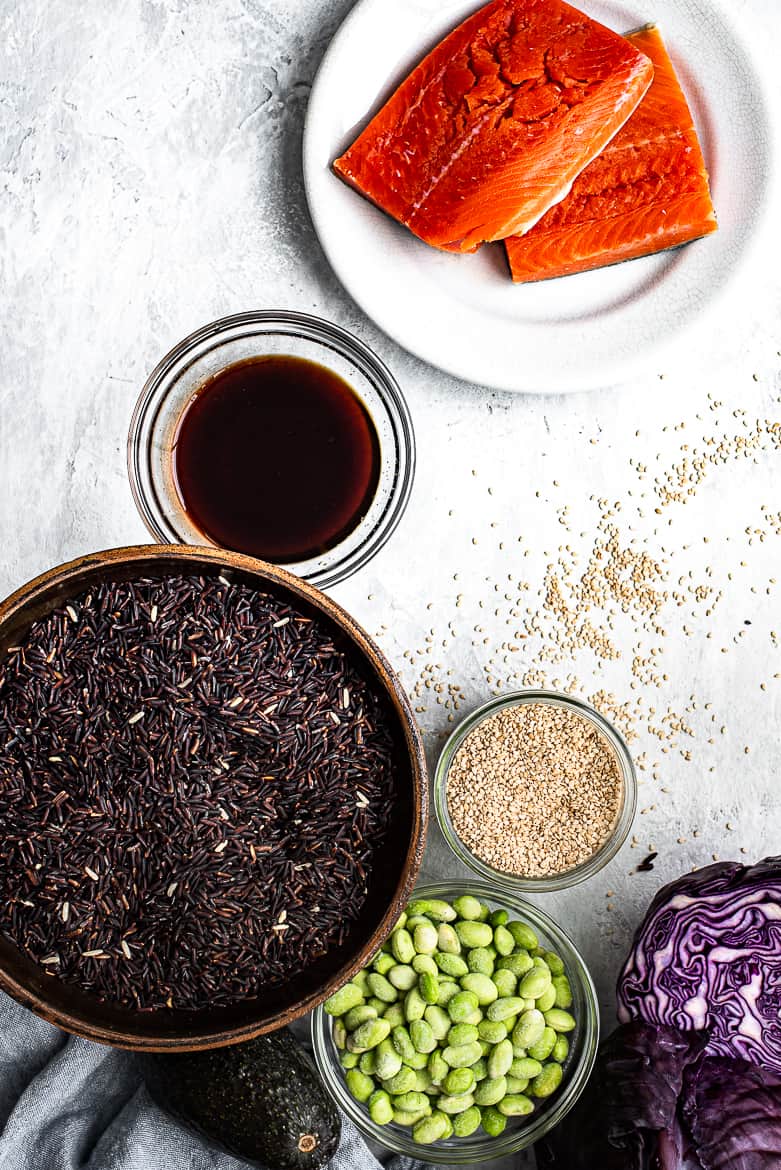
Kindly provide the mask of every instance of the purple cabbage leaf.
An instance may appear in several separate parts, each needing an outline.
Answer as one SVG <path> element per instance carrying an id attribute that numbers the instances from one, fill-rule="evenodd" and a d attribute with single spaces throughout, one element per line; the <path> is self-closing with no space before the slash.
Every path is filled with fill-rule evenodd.
<path id="1" fill-rule="evenodd" d="M 708 1054 L 737 1057 L 781 1075 L 781 858 L 775 857 L 748 868 L 737 863 L 718 863 L 684 876 L 663 888 L 655 897 L 638 931 L 618 984 L 619 1019 L 624 1022 L 634 1019 L 683 1031 L 708 1029 Z"/>
<path id="2" fill-rule="evenodd" d="M 686 1076 L 682 1112 L 696 1147 L 702 1170 L 778 1170 L 781 1165 L 781 1077 L 741 1060 L 719 1057 L 707 1057 Z"/>
<path id="3" fill-rule="evenodd" d="M 574 1108 L 535 1150 L 539 1166 L 548 1170 L 684 1170 L 704 1170 L 695 1159 L 684 1160 L 688 1142 L 676 1113 L 686 1071 L 699 1057 L 707 1038 L 704 1034 L 690 1033 L 634 1022 L 620 1027 L 601 1045 L 595 1068 L 586 1090 Z"/>

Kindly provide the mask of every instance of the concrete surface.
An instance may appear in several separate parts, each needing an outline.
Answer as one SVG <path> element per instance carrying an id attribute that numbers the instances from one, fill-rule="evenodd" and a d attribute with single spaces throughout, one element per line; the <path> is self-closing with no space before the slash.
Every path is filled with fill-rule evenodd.
<path id="1" fill-rule="evenodd" d="M 715 856 L 752 859 L 781 850 L 778 798 L 781 679 L 779 584 L 781 577 L 781 290 L 777 215 L 715 320 L 707 349 L 610 392 L 525 399 L 458 382 L 412 358 L 376 329 L 344 294 L 322 257 L 308 217 L 300 175 L 301 135 L 311 77 L 350 0 L 126 0 L 4 2 L 0 4 L 0 320 L 0 593 L 5 594 L 35 574 L 82 552 L 146 539 L 127 487 L 124 446 L 130 412 L 147 372 L 176 340 L 212 318 L 250 307 L 282 307 L 318 313 L 351 328 L 384 356 L 408 396 L 418 434 L 419 472 L 411 505 L 394 539 L 365 570 L 334 593 L 375 634 L 413 693 L 433 761 L 454 720 L 496 691 L 543 678 L 617 708 L 642 766 L 636 838 L 597 879 L 541 902 L 576 938 L 598 981 L 607 1026 L 612 1020 L 612 985 L 632 932 L 658 884 Z M 761 57 L 781 30 L 777 0 L 733 0 L 732 17 Z M 437 833 L 432 830 L 427 874 L 460 872 Z M 652 846 L 659 852 L 653 873 L 632 872 Z"/>

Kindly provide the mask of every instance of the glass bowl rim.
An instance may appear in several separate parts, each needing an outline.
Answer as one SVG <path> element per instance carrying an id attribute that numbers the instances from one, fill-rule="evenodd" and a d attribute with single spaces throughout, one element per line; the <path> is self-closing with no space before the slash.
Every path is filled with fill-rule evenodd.
<path id="1" fill-rule="evenodd" d="M 291 310 L 248 310 L 216 319 L 191 332 L 167 351 L 147 377 L 133 408 L 126 443 L 126 456 L 129 485 L 137 511 L 150 534 L 157 543 L 188 545 L 168 518 L 167 510 L 158 498 L 151 479 L 151 441 L 159 409 L 183 371 L 176 367 L 189 356 L 195 361 L 201 348 L 244 328 L 256 326 L 261 336 L 277 326 L 279 334 L 309 341 L 335 351 L 355 366 L 373 387 L 387 411 L 396 442 L 391 491 L 385 510 L 376 526 L 352 552 L 319 570 L 299 575 L 320 589 L 331 587 L 363 568 L 384 546 L 398 527 L 410 498 L 416 470 L 416 440 L 410 409 L 398 382 L 385 363 L 367 344 L 343 327 L 318 316 Z M 339 549 L 338 543 L 329 553 L 336 554 Z M 290 572 L 294 566 L 281 565 Z"/>
<path id="2" fill-rule="evenodd" d="M 454 898 L 462 894 L 472 894 L 487 901 L 496 903 L 526 919 L 564 953 L 562 957 L 577 979 L 584 999 L 583 1039 L 580 1056 L 560 1094 L 554 1098 L 550 1112 L 540 1114 L 527 1125 L 495 1137 L 483 1134 L 472 1137 L 470 1147 L 459 1150 L 459 1146 L 423 1145 L 416 1143 L 407 1131 L 375 1124 L 365 1109 L 350 1096 L 343 1077 L 339 1078 L 327 1053 L 327 1045 L 331 1044 L 329 1018 L 321 1004 L 311 1014 L 311 1041 L 317 1069 L 331 1097 L 363 1134 L 392 1152 L 438 1164 L 466 1165 L 503 1157 L 530 1147 L 563 1120 L 582 1094 L 591 1075 L 596 1059 L 600 1035 L 600 1019 L 597 993 L 591 974 L 577 947 L 567 932 L 542 909 L 520 897 L 513 891 L 504 891 L 485 881 L 466 878 L 446 878 L 439 881 L 425 881 L 416 885 L 410 900 L 427 897 Z"/>
<path id="3" fill-rule="evenodd" d="M 456 726 L 442 747 L 433 776 L 433 802 L 438 825 L 450 849 L 472 872 L 507 892 L 536 893 L 559 891 L 573 887 L 598 873 L 618 852 L 626 840 L 633 823 L 637 806 L 637 778 L 634 763 L 624 738 L 609 720 L 584 700 L 560 691 L 541 688 L 523 688 L 496 696 L 479 706 Z M 587 860 L 561 873 L 536 877 L 507 874 L 493 868 L 473 853 L 458 834 L 452 822 L 447 801 L 447 779 L 453 758 L 468 735 L 486 720 L 507 708 L 536 702 L 566 707 L 589 719 L 608 740 L 616 754 L 622 773 L 624 797 L 620 813 L 612 832 L 603 845 Z"/>

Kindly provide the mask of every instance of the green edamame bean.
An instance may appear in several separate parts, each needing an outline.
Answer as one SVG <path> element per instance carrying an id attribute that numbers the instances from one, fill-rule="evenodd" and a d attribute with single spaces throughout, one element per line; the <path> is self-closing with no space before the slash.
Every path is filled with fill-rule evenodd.
<path id="1" fill-rule="evenodd" d="M 474 1104 L 465 1111 L 455 1116 L 453 1122 L 453 1131 L 456 1137 L 467 1137 L 473 1134 L 480 1126 L 481 1116 L 479 1108 Z"/>
<path id="2" fill-rule="evenodd" d="M 517 977 L 510 971 L 506 969 L 501 969 L 494 972 L 492 979 L 497 991 L 498 996 L 503 997 L 513 996 L 517 987 Z"/>
<path id="3" fill-rule="evenodd" d="M 350 1010 L 363 1002 L 364 996 L 362 991 L 354 982 L 349 982 L 327 999 L 324 1004 L 324 1010 L 330 1015 L 338 1017 L 345 1014 Z"/>
<path id="4" fill-rule="evenodd" d="M 563 1071 L 560 1064 L 553 1062 L 545 1065 L 537 1077 L 533 1079 L 530 1085 L 530 1091 L 533 1096 L 541 1099 L 549 1097 L 560 1086 L 563 1076 Z"/>
<path id="5" fill-rule="evenodd" d="M 520 981 L 518 989 L 519 995 L 525 998 L 532 998 L 536 1000 L 551 986 L 552 978 L 549 969 L 545 967 L 533 967 Z"/>
<path id="6" fill-rule="evenodd" d="M 483 947 L 478 947 L 470 950 L 467 955 L 467 964 L 469 971 L 482 974 L 489 976 L 493 974 L 495 963 L 494 957 L 488 949 Z"/>
<path id="7" fill-rule="evenodd" d="M 339 1060 L 342 1068 L 348 1070 L 355 1068 L 359 1065 L 360 1058 L 359 1054 L 348 1050 L 341 1052 Z"/>
<path id="8" fill-rule="evenodd" d="M 425 1009 L 424 1018 L 429 1025 L 436 1040 L 439 1041 L 444 1040 L 447 1035 L 451 1025 L 450 1019 L 448 1015 L 443 1009 L 436 1005 L 430 1005 Z"/>
<path id="9" fill-rule="evenodd" d="M 466 975 L 468 971 L 468 966 L 464 959 L 459 954 L 447 953 L 437 953 L 434 958 L 437 968 L 442 972 L 455 978 L 459 978 Z"/>
<path id="10" fill-rule="evenodd" d="M 516 996 L 497 998 L 495 1001 L 488 1006 L 486 1013 L 488 1019 L 496 1021 L 501 1021 L 518 1012 L 522 1009 L 523 1005 L 522 1000 Z"/>
<path id="11" fill-rule="evenodd" d="M 454 995 L 447 1004 L 447 1012 L 453 1022 L 467 1022 L 467 1018 L 478 1008 L 479 1004 L 477 997 L 473 992 L 467 990 L 461 991 Z"/>
<path id="12" fill-rule="evenodd" d="M 393 1027 L 405 1024 L 405 1019 L 403 1006 L 400 1002 L 392 1005 L 386 1005 L 383 1016 Z"/>
<path id="13" fill-rule="evenodd" d="M 555 1006 L 566 1010 L 572 1006 L 573 998 L 570 984 L 566 975 L 553 976 L 552 984 L 556 993 Z"/>
<path id="14" fill-rule="evenodd" d="M 569 1052 L 569 1043 L 565 1035 L 559 1034 L 551 1054 L 552 1059 L 562 1065 L 566 1060 Z"/>
<path id="15" fill-rule="evenodd" d="M 438 998 L 439 986 L 439 982 L 437 976 L 426 971 L 418 977 L 418 989 L 422 998 L 427 1005 L 436 1004 Z"/>
<path id="16" fill-rule="evenodd" d="M 453 1096 L 471 1092 L 475 1085 L 475 1077 L 471 1068 L 461 1068 L 450 1071 L 441 1084 L 446 1094 Z"/>
<path id="17" fill-rule="evenodd" d="M 513 937 L 504 925 L 498 925 L 494 928 L 493 941 L 493 945 L 500 956 L 508 956 L 515 950 L 515 943 Z"/>
<path id="18" fill-rule="evenodd" d="M 393 1111 L 393 1122 L 404 1127 L 410 1128 L 431 1113 L 430 1105 L 427 1109 L 414 1112 L 410 1112 L 395 1108 Z"/>
<path id="19" fill-rule="evenodd" d="M 414 1090 L 421 1092 L 432 1093 L 437 1091 L 434 1086 L 427 1067 L 421 1069 L 413 1070 L 415 1073 L 415 1079 Z"/>
<path id="20" fill-rule="evenodd" d="M 505 1096 L 507 1091 L 506 1084 L 506 1079 L 504 1075 L 494 1078 L 489 1077 L 480 1082 L 474 1092 L 474 1099 L 475 1103 L 481 1106 L 490 1106 L 498 1104 Z"/>
<path id="21" fill-rule="evenodd" d="M 388 971 L 387 976 L 388 980 L 397 990 L 404 991 L 410 990 L 418 982 L 418 975 L 411 966 L 403 964 L 396 964 Z"/>
<path id="22" fill-rule="evenodd" d="M 530 1081 L 526 1078 L 516 1078 L 509 1074 L 506 1077 L 507 1089 L 507 1093 L 511 1095 L 524 1094 L 528 1088 Z"/>
<path id="23" fill-rule="evenodd" d="M 529 1057 L 523 1058 L 515 1058 L 510 1067 L 510 1075 L 516 1078 L 530 1080 L 537 1076 L 542 1070 L 542 1063 Z"/>
<path id="24" fill-rule="evenodd" d="M 505 1039 L 496 1044 L 491 1051 L 487 1058 L 488 1066 L 488 1073 L 490 1078 L 497 1078 L 506 1075 L 512 1064 L 514 1058 L 512 1042 L 508 1039 Z"/>
<path id="25" fill-rule="evenodd" d="M 358 1068 L 364 1073 L 369 1076 L 376 1076 L 376 1052 L 372 1049 L 364 1052 L 360 1057 Z"/>
<path id="26" fill-rule="evenodd" d="M 340 1050 L 344 1050 L 346 1046 L 347 1033 L 345 1025 L 341 1018 L 335 1018 L 332 1030 L 332 1035 L 335 1046 Z"/>
<path id="27" fill-rule="evenodd" d="M 400 915 L 396 922 L 394 926 L 394 931 L 401 928 L 405 926 L 408 916 L 406 911 L 403 911 Z"/>
<path id="28" fill-rule="evenodd" d="M 487 1062 L 483 1056 L 475 1064 L 471 1066 L 476 1082 L 479 1082 L 487 1077 Z"/>
<path id="29" fill-rule="evenodd" d="M 444 1138 L 447 1128 L 447 1118 L 440 1112 L 434 1112 L 429 1116 L 423 1118 L 413 1126 L 413 1139 L 420 1144 L 431 1144 Z"/>
<path id="30" fill-rule="evenodd" d="M 490 925 L 494 928 L 498 926 L 505 926 L 509 918 L 508 910 L 502 909 L 495 909 L 490 915 L 488 920 Z"/>
<path id="31" fill-rule="evenodd" d="M 455 930 L 461 945 L 467 949 L 491 946 L 493 939 L 493 931 L 488 923 L 460 920 L 455 923 Z"/>
<path id="32" fill-rule="evenodd" d="M 437 1049 L 431 1053 L 427 1063 L 427 1070 L 431 1078 L 433 1086 L 440 1085 L 444 1080 L 450 1071 L 450 1067 L 444 1060 L 440 1051 Z"/>
<path id="33" fill-rule="evenodd" d="M 388 1124 L 392 1121 L 393 1113 L 393 1108 L 389 1094 L 383 1090 L 377 1090 L 368 1098 L 368 1109 L 371 1117 L 375 1124 L 382 1125 Z"/>
<path id="34" fill-rule="evenodd" d="M 444 1094 L 437 1098 L 437 1108 L 442 1111 L 449 1114 L 458 1114 L 465 1111 L 473 1106 L 475 1102 L 473 1096 L 469 1093 L 457 1095 L 456 1096 Z"/>
<path id="35" fill-rule="evenodd" d="M 574 1030 L 576 1026 L 576 1022 L 573 1016 L 567 1011 L 557 1008 L 552 1008 L 544 1013 L 545 1023 L 557 1033 L 568 1033 Z"/>
<path id="36" fill-rule="evenodd" d="M 450 1047 L 476 1042 L 479 1037 L 478 1027 L 470 1024 L 463 1023 L 459 1023 L 451 1026 L 447 1034 L 447 1043 Z"/>
<path id="37" fill-rule="evenodd" d="M 366 1051 L 375 1047 L 390 1035 L 391 1024 L 385 1018 L 373 1018 L 365 1021 L 353 1032 L 351 1037 L 354 1051 Z"/>
<path id="38" fill-rule="evenodd" d="M 377 998 L 387 1004 L 395 1003 L 398 998 L 398 992 L 383 974 L 372 972 L 368 977 L 368 987 L 373 997 Z"/>
<path id="39" fill-rule="evenodd" d="M 407 1022 L 410 1023 L 415 1020 L 423 1018 L 427 1004 L 420 993 L 417 987 L 413 987 L 406 995 L 404 1001 L 404 1011 Z"/>
<path id="40" fill-rule="evenodd" d="M 551 1028 L 546 1026 L 541 1038 L 536 1044 L 529 1047 L 528 1051 L 528 1055 L 544 1063 L 549 1059 L 555 1045 L 557 1033 Z"/>
<path id="41" fill-rule="evenodd" d="M 374 972 L 380 975 L 385 975 L 390 968 L 394 965 L 396 961 L 393 955 L 382 951 L 374 960 L 372 964 Z"/>
<path id="42" fill-rule="evenodd" d="M 527 1050 L 538 1043 L 542 1037 L 546 1027 L 544 1015 L 536 1009 L 523 1012 L 512 1033 L 512 1042 L 515 1047 Z"/>
<path id="43" fill-rule="evenodd" d="M 339 1022 L 343 1021 L 343 1025 L 346 1030 L 350 1032 L 354 1031 L 358 1026 L 369 1020 L 377 1018 L 379 1013 L 375 1007 L 369 1004 L 361 1004 L 347 1012 L 345 1016 L 341 1017 Z"/>
<path id="44" fill-rule="evenodd" d="M 413 940 L 416 952 L 420 954 L 426 954 L 433 955 L 437 948 L 438 936 L 436 928 L 431 924 L 426 925 L 420 924 L 414 928 Z"/>
<path id="45" fill-rule="evenodd" d="M 364 995 L 368 995 L 368 983 L 367 985 L 368 974 L 366 970 L 361 970 L 352 978 L 351 983 L 359 988 Z"/>
<path id="46" fill-rule="evenodd" d="M 395 1049 L 399 1054 L 403 1061 L 407 1062 L 409 1058 L 413 1057 L 416 1051 L 413 1044 L 409 1033 L 406 1027 L 400 1025 L 392 1028 L 390 1036 L 393 1045 Z"/>
<path id="47" fill-rule="evenodd" d="M 373 996 L 366 1000 L 368 1007 L 372 1007 L 376 1011 L 377 1015 L 384 1015 L 385 1011 L 388 1006 L 385 1002 Z"/>
<path id="48" fill-rule="evenodd" d="M 549 951 L 545 951 L 543 956 L 553 976 L 559 976 L 564 974 L 565 968 L 564 962 L 555 952 Z"/>
<path id="49" fill-rule="evenodd" d="M 534 968 L 534 964 L 532 959 L 528 952 L 522 951 L 506 956 L 502 956 L 497 963 L 497 971 L 502 970 L 510 971 L 517 978 L 521 977 Z"/>
<path id="50" fill-rule="evenodd" d="M 463 1020 L 457 1022 L 462 1022 L 476 1026 L 478 1025 L 483 1017 L 482 1009 L 478 1008 L 467 1014 Z"/>
<path id="51" fill-rule="evenodd" d="M 507 1123 L 506 1117 L 499 1113 L 495 1106 L 490 1106 L 481 1110 L 481 1124 L 484 1131 L 490 1136 L 495 1137 L 500 1136 L 506 1127 Z"/>
<path id="52" fill-rule="evenodd" d="M 399 1072 L 402 1066 L 402 1057 L 389 1038 L 382 1041 L 376 1049 L 376 1074 L 383 1081 L 388 1080 Z"/>
<path id="53" fill-rule="evenodd" d="M 413 1091 L 408 1092 L 395 1096 L 393 1101 L 394 1107 L 407 1112 L 416 1112 L 427 1109 L 430 1103 L 424 1093 Z"/>
<path id="54" fill-rule="evenodd" d="M 482 1053 L 485 1058 L 490 1052 L 493 1046 L 492 1044 L 485 1040 L 479 1037 L 479 1031 L 478 1034 L 478 1041 L 481 1047 Z"/>
<path id="55" fill-rule="evenodd" d="M 414 1090 L 416 1069 L 414 1070 L 404 1063 L 395 1075 L 383 1081 L 383 1088 L 394 1096 L 403 1094 Z M 396 1103 L 394 1099 L 394 1107 L 396 1107 Z"/>
<path id="56" fill-rule="evenodd" d="M 482 908 L 479 900 L 469 895 L 462 895 L 454 900 L 453 907 L 458 917 L 464 920 L 477 920 L 481 917 Z"/>
<path id="57" fill-rule="evenodd" d="M 535 1002 L 537 1009 L 545 1013 L 555 1006 L 556 991 L 551 982 L 551 984 Z"/>
<path id="58" fill-rule="evenodd" d="M 427 1055 L 435 1049 L 437 1045 L 436 1039 L 430 1026 L 423 1018 L 412 1021 L 409 1027 L 410 1036 L 416 1051 Z"/>
<path id="59" fill-rule="evenodd" d="M 432 956 L 425 954 L 419 954 L 414 957 L 411 964 L 414 971 L 418 974 L 428 973 L 437 975 L 439 970 Z"/>
<path id="60" fill-rule="evenodd" d="M 427 917 L 422 915 L 415 915 L 409 917 L 405 927 L 412 936 L 416 927 L 421 925 L 433 927 L 434 925 L 432 921 Z"/>
<path id="61" fill-rule="evenodd" d="M 411 935 L 406 929 L 402 928 L 394 932 L 391 938 L 391 947 L 393 955 L 400 964 L 410 964 L 415 955 L 415 949 Z"/>
<path id="62" fill-rule="evenodd" d="M 461 986 L 463 990 L 473 992 L 477 997 L 479 1007 L 493 1003 L 498 998 L 499 993 L 495 984 L 489 976 L 476 972 L 464 973 L 461 979 Z"/>
<path id="63" fill-rule="evenodd" d="M 348 1090 L 355 1100 L 363 1103 L 366 1102 L 375 1090 L 375 1084 L 371 1077 L 366 1075 L 357 1068 L 353 1068 L 347 1071 L 345 1079 Z"/>
<path id="64" fill-rule="evenodd" d="M 437 1004 L 442 1007 L 446 1007 L 450 1001 L 459 992 L 459 988 L 458 984 L 452 981 L 444 981 L 440 978 L 439 985 L 439 991 Z"/>
<path id="65" fill-rule="evenodd" d="M 408 906 L 407 911 L 410 916 L 422 915 L 435 922 L 451 922 L 457 918 L 457 910 L 446 901 L 437 899 L 426 899 L 411 902 Z"/>
<path id="66" fill-rule="evenodd" d="M 505 1022 L 501 1021 L 492 1021 L 484 1018 L 477 1027 L 479 1039 L 486 1041 L 490 1044 L 496 1044 L 505 1039 L 508 1034 Z"/>
<path id="67" fill-rule="evenodd" d="M 429 1053 L 420 1053 L 416 1049 L 412 1056 L 405 1062 L 414 1070 L 421 1070 L 427 1066 Z"/>
<path id="68" fill-rule="evenodd" d="M 482 1056 L 482 1050 L 478 1041 L 461 1045 L 447 1047 L 442 1051 L 443 1058 L 451 1068 L 458 1068 L 469 1067 L 476 1063 Z"/>
<path id="69" fill-rule="evenodd" d="M 502 1101 L 498 1103 L 497 1108 L 502 1115 L 506 1117 L 524 1116 L 528 1115 L 534 1111 L 534 1104 L 528 1097 L 522 1094 L 516 1095 L 506 1095 Z"/>
<path id="70" fill-rule="evenodd" d="M 454 929 L 450 923 L 444 922 L 438 926 L 438 945 L 440 952 L 455 955 L 459 955 L 461 951 L 461 945 L 457 935 Z"/>
<path id="71" fill-rule="evenodd" d="M 529 951 L 535 950 L 538 946 L 538 940 L 534 931 L 526 924 L 519 921 L 512 921 L 507 923 L 507 928 L 511 934 L 517 946 L 524 950 Z"/>

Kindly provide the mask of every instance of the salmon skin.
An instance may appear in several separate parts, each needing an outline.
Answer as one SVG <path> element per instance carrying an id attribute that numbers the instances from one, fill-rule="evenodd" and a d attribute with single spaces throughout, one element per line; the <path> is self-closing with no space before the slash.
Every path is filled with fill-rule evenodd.
<path id="1" fill-rule="evenodd" d="M 445 251 L 471 252 L 484 242 L 527 231 L 567 192 L 575 178 L 602 149 L 629 117 L 650 85 L 653 69 L 648 58 L 627 41 L 561 0 L 493 0 L 457 27 L 414 69 L 346 152 L 332 164 L 338 175 L 426 242 Z"/>
<path id="2" fill-rule="evenodd" d="M 647 94 L 631 118 L 602 153 L 576 180 L 568 197 L 552 209 L 526 235 L 505 241 L 513 281 L 526 282 L 571 274 L 676 247 L 717 230 L 717 223 L 710 194 L 707 172 L 689 108 L 658 28 L 649 26 L 629 35 L 627 39 L 654 62 L 654 80 Z"/>

